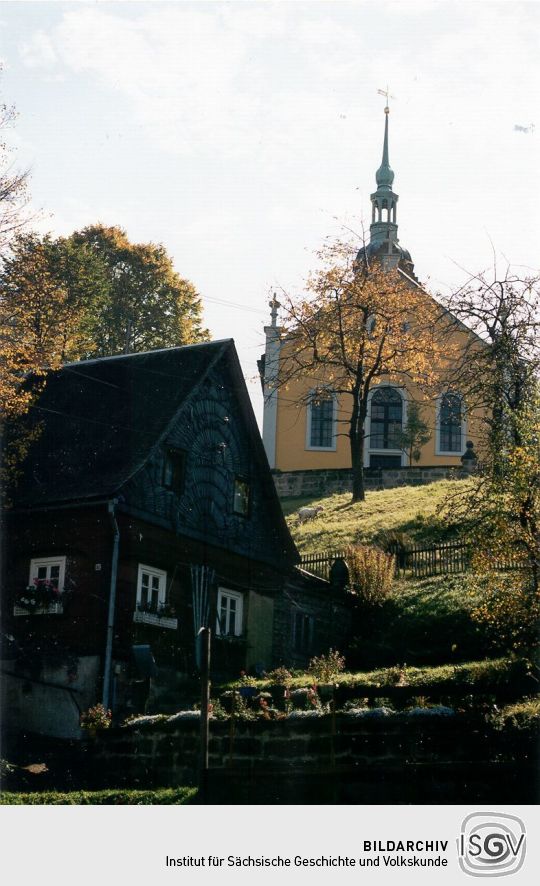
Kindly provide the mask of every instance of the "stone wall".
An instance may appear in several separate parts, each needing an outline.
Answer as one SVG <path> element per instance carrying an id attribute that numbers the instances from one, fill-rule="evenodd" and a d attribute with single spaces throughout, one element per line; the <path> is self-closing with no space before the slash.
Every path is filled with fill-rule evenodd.
<path id="1" fill-rule="evenodd" d="M 280 720 L 212 720 L 210 726 L 210 769 L 214 778 L 227 784 L 227 776 L 235 773 L 235 782 L 246 782 L 274 774 L 275 788 L 300 778 L 316 782 L 325 772 L 333 778 L 338 771 L 360 775 L 363 780 L 375 779 L 379 792 L 391 781 L 402 779 L 408 771 L 411 784 L 423 769 L 450 774 L 450 779 L 460 779 L 462 770 L 482 780 L 482 767 L 491 766 L 500 776 L 504 767 L 520 766 L 534 751 L 535 737 L 515 732 L 508 734 L 491 729 L 481 717 L 451 713 L 439 713 L 416 709 L 415 713 L 389 713 L 384 708 L 323 715 L 313 712 L 299 712 Z M 92 768 L 102 781 L 139 787 L 198 783 L 199 716 L 194 712 L 184 712 L 166 720 L 141 722 L 102 733 L 95 742 Z M 293 799 L 284 802 L 301 802 Z"/>
<path id="2" fill-rule="evenodd" d="M 352 491 L 352 469 L 319 469 L 317 470 L 303 470 L 283 472 L 273 471 L 274 482 L 280 498 L 297 497 L 314 498 L 332 494 Z M 427 466 L 421 467 L 413 466 L 390 469 L 365 469 L 364 474 L 366 489 L 373 490 L 410 485 L 423 485 L 445 479 L 462 479 L 470 475 L 468 470 L 462 468 L 445 466 Z"/>

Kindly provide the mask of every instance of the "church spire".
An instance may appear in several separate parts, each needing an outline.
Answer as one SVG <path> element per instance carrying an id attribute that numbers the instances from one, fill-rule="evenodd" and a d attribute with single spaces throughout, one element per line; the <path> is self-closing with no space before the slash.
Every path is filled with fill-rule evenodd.
<path id="1" fill-rule="evenodd" d="M 372 222 L 370 227 L 371 243 L 374 248 L 387 247 L 384 251 L 390 255 L 392 251 L 392 244 L 397 241 L 397 223 L 396 219 L 398 196 L 392 189 L 394 174 L 389 164 L 389 110 L 388 105 L 384 108 L 385 116 L 385 122 L 382 161 L 376 173 L 377 190 L 371 195 L 372 209 Z M 390 263 L 396 265 L 397 261 Z M 384 264 L 389 264 L 386 260 Z"/>
<path id="2" fill-rule="evenodd" d="M 394 174 L 389 164 L 388 133 L 389 107 L 385 106 L 385 124 L 383 148 L 382 162 L 376 174 L 376 183 L 380 189 L 391 189 L 394 178 Z"/>
<path id="3" fill-rule="evenodd" d="M 397 208 L 398 196 L 393 190 L 394 173 L 390 166 L 389 159 L 389 120 L 388 91 L 378 91 L 388 98 L 384 109 L 385 119 L 382 160 L 376 174 L 377 190 L 371 194 L 372 212 L 372 219 L 370 227 L 370 242 L 366 250 L 369 257 L 378 259 L 385 268 L 401 267 L 405 272 L 414 277 L 413 264 L 409 253 L 398 244 Z"/>

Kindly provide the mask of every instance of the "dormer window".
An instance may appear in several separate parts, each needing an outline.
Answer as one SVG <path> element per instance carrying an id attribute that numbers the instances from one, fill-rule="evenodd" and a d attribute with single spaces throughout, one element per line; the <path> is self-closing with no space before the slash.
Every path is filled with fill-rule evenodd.
<path id="1" fill-rule="evenodd" d="M 163 465 L 162 480 L 162 486 L 178 495 L 183 494 L 185 483 L 185 475 L 186 453 L 182 450 L 170 448 L 166 451 Z"/>
<path id="2" fill-rule="evenodd" d="M 239 477 L 235 477 L 234 484 L 233 513 L 242 516 L 246 517 L 249 515 L 250 507 L 250 486 L 247 481 Z"/>

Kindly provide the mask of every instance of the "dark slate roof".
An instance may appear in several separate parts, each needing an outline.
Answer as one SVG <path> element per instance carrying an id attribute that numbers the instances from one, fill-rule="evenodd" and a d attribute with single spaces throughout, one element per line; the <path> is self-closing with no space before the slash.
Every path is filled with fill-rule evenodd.
<path id="1" fill-rule="evenodd" d="M 78 501 L 111 496 L 142 466 L 179 409 L 214 363 L 228 350 L 235 348 L 232 339 L 214 342 L 72 363 L 49 375 L 44 391 L 31 410 L 31 421 L 41 423 L 41 432 L 32 448 L 15 495 L 15 507 L 32 507 L 53 502 Z"/>

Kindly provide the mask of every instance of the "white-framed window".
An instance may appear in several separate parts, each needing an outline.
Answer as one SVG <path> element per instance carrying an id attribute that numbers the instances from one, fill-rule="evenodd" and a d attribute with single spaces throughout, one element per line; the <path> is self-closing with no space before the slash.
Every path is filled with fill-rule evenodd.
<path id="1" fill-rule="evenodd" d="M 331 391 L 322 392 L 313 392 L 308 403 L 307 409 L 306 450 L 336 451 L 337 396 Z"/>
<path id="2" fill-rule="evenodd" d="M 240 636 L 242 633 L 243 621 L 243 594 L 228 589 L 218 588 L 217 611 L 217 616 L 216 633 L 220 636 Z"/>
<path id="3" fill-rule="evenodd" d="M 461 394 L 454 391 L 447 391 L 439 396 L 437 401 L 436 444 L 436 455 L 445 455 L 460 456 L 465 452 L 466 430 L 466 420 L 464 402 Z"/>
<path id="4" fill-rule="evenodd" d="M 64 590 L 66 563 L 66 556 L 54 556 L 32 559 L 30 563 L 29 586 L 49 583 L 61 592 Z"/>
<path id="5" fill-rule="evenodd" d="M 137 590 L 137 610 L 153 614 L 159 614 L 162 607 L 166 604 L 167 578 L 167 572 L 156 568 L 140 564 L 138 567 Z"/>
<path id="6" fill-rule="evenodd" d="M 380 468 L 389 467 L 398 467 L 407 462 L 405 453 L 399 446 L 399 434 L 407 421 L 407 396 L 405 390 L 398 386 L 382 383 L 370 390 L 368 397 L 368 412 L 365 430 L 367 444 L 365 448 L 364 459 L 364 467 Z"/>

